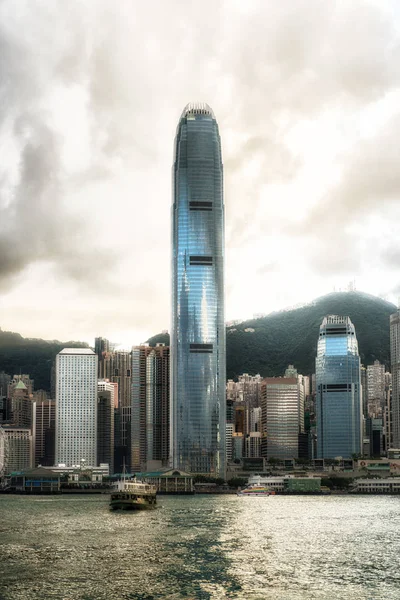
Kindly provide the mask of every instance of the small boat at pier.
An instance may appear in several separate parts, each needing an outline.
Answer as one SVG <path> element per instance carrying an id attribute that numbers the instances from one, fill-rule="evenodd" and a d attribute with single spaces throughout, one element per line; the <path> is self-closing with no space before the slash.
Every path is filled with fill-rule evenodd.
<path id="1" fill-rule="evenodd" d="M 274 495 L 277 493 L 273 490 L 269 489 L 269 488 L 262 485 L 250 485 L 245 488 L 237 492 L 238 497 L 239 496 L 267 496 Z"/>

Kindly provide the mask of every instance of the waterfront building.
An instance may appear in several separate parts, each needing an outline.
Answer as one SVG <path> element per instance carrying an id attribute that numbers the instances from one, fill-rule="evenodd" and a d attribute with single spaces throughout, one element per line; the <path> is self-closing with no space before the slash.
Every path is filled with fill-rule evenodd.
<path id="1" fill-rule="evenodd" d="M 360 362 L 355 328 L 349 317 L 343 316 L 330 315 L 324 318 L 320 327 L 316 363 L 316 375 L 317 393 L 316 406 L 317 428 L 317 458 L 351 458 L 353 454 L 362 454 L 362 412 Z"/>
<path id="2" fill-rule="evenodd" d="M 79 465 L 96 466 L 97 460 L 97 355 L 91 350 L 87 348 L 65 348 L 56 356 L 56 434 L 55 463 L 70 467 Z"/>
<path id="3" fill-rule="evenodd" d="M 169 455 L 170 401 L 170 348 L 162 344 L 157 344 L 156 347 L 140 346 L 132 348 L 132 418 L 131 441 L 131 468 L 132 472 L 141 471 L 147 471 L 168 466 Z"/>
<path id="4" fill-rule="evenodd" d="M 273 458 L 282 460 L 298 458 L 299 434 L 304 432 L 304 390 L 301 391 L 298 377 L 282 377 L 280 378 L 265 378 L 262 383 L 261 390 L 261 432 L 262 436 L 261 447 L 262 456 L 268 459 Z"/>
<path id="5" fill-rule="evenodd" d="M 114 401 L 115 388 L 114 384 L 106 380 L 98 380 L 97 409 L 97 464 L 108 464 L 111 473 L 114 473 L 114 416 L 115 412 L 114 405 Z"/>
<path id="6" fill-rule="evenodd" d="M 391 444 L 396 448 L 400 448 L 400 308 L 398 311 L 390 316 L 390 350 L 391 364 L 392 386 L 391 409 L 391 415 L 392 419 L 391 428 Z"/>
<path id="7" fill-rule="evenodd" d="M 225 477 L 225 427 L 226 423 L 225 382 L 226 364 L 224 308 L 224 228 L 223 173 L 220 138 L 216 118 L 207 104 L 188 104 L 183 111 L 177 127 L 173 173 L 172 242 L 172 324 L 171 347 L 171 399 L 172 403 L 171 446 L 174 467 L 191 472 Z"/>
<path id="8" fill-rule="evenodd" d="M 54 400 L 47 398 L 46 392 L 40 391 L 34 393 L 33 404 L 33 426 L 32 430 L 34 461 L 34 466 L 51 466 L 55 464 L 55 432 L 56 410 L 56 404 Z"/>
<path id="9" fill-rule="evenodd" d="M 17 427 L 6 425 L 0 426 L 0 477 L 9 473 L 23 470 L 32 466 L 32 441 L 31 430 L 28 428 Z"/>

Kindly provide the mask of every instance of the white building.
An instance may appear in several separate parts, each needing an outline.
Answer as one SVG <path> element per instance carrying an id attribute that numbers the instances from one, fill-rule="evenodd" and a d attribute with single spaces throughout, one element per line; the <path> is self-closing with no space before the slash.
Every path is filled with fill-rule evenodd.
<path id="1" fill-rule="evenodd" d="M 55 463 L 67 466 L 97 466 L 97 365 L 98 357 L 93 351 L 87 348 L 65 348 L 56 356 L 56 436 Z"/>

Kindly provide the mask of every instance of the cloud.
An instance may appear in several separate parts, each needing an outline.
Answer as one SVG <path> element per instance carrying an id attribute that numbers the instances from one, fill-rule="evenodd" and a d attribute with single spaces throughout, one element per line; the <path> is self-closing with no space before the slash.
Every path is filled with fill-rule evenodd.
<path id="1" fill-rule="evenodd" d="M 318 274 L 363 269 L 363 247 L 353 225 L 396 200 L 399 188 L 397 140 L 399 125 L 397 118 L 367 136 L 354 134 L 362 112 L 379 103 L 400 86 L 400 61 L 395 2 L 358 0 L 338 3 L 302 0 L 279 4 L 272 0 L 226 1 L 204 0 L 200 11 L 197 2 L 153 0 L 144 4 L 122 0 L 116 4 L 108 1 L 55 3 L 38 0 L 4 1 L 0 3 L 0 145 L 2 160 L 0 167 L 0 287 L 15 291 L 22 276 L 39 263 L 53 265 L 53 278 L 62 289 L 82 291 L 93 304 L 90 326 L 120 327 L 120 315 L 127 319 L 127 328 L 140 328 L 141 295 L 158 299 L 159 312 L 146 313 L 146 328 L 153 319 L 155 331 L 168 325 L 170 184 L 173 139 L 180 112 L 189 100 L 207 101 L 215 111 L 222 136 L 227 224 L 227 262 L 231 250 L 256 246 L 260 262 L 245 256 L 254 277 L 270 265 L 282 272 L 283 288 L 292 252 L 300 269 L 309 268 Z M 293 144 L 293 133 L 301 122 L 321 124 L 320 155 L 327 151 L 323 138 L 326 120 L 330 118 L 343 139 L 351 128 L 353 140 L 339 148 L 334 158 L 339 181 L 316 192 L 313 181 L 304 182 L 304 173 L 321 170 L 317 151 L 310 158 L 308 137 Z M 126 283 L 133 278 L 137 287 L 130 296 Z M 149 272 L 154 277 L 151 291 L 148 287 Z M 387 265 L 393 244 L 388 243 Z M 49 337 L 65 337 L 56 331 Z M 107 289 L 118 292 L 110 298 Z M 236 289 L 228 280 L 227 289 Z"/>

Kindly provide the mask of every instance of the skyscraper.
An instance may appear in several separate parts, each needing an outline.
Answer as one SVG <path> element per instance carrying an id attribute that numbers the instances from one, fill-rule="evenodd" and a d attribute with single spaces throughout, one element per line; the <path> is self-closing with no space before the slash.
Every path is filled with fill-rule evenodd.
<path id="1" fill-rule="evenodd" d="M 34 462 L 34 467 L 40 464 L 43 466 L 53 466 L 55 463 L 55 420 L 56 406 L 55 401 L 47 398 L 45 393 L 43 391 L 34 394 L 33 413 L 33 428 L 32 432 L 33 438 Z"/>
<path id="2" fill-rule="evenodd" d="M 298 458 L 299 446 L 299 435 L 304 432 L 304 395 L 300 388 L 300 383 L 298 377 L 264 378 L 261 387 L 261 451 L 264 458 L 291 459 Z M 299 397 L 303 398 L 302 403 Z"/>
<path id="3" fill-rule="evenodd" d="M 192 472 L 225 476 L 225 375 L 226 369 L 224 307 L 224 228 L 223 171 L 219 130 L 213 111 L 208 104 L 187 104 L 183 111 L 177 129 L 173 173 L 172 242 L 172 324 L 171 347 L 171 397 L 172 401 L 171 446 L 174 466 Z"/>
<path id="4" fill-rule="evenodd" d="M 106 380 L 98 380 L 97 413 L 97 464 L 108 464 L 111 475 L 114 471 L 114 418 L 115 414 L 114 401 L 115 388 L 114 384 Z"/>
<path id="5" fill-rule="evenodd" d="M 153 470 L 168 466 L 169 453 L 170 399 L 170 348 L 161 343 L 155 347 L 143 346 L 133 347 L 132 352 L 132 440 L 131 446 L 132 450 L 131 471 L 140 471 Z"/>
<path id="6" fill-rule="evenodd" d="M 391 363 L 392 385 L 391 412 L 391 438 L 390 442 L 396 449 L 400 447 L 400 308 L 397 312 L 390 316 L 390 345 Z"/>
<path id="7" fill-rule="evenodd" d="M 316 404 L 317 428 L 317 452 L 318 458 L 327 458 L 331 459 L 336 457 L 351 458 L 352 454 L 362 454 L 362 410 L 360 364 L 355 328 L 349 317 L 343 316 L 330 315 L 324 318 L 320 327 L 316 363 L 316 385 L 317 389 Z"/>
<path id="8" fill-rule="evenodd" d="M 99 365 L 99 377 L 107 380 L 118 385 L 117 391 L 118 395 L 117 403 L 118 405 L 115 415 L 116 419 L 114 469 L 118 472 L 122 472 L 124 465 L 130 471 L 131 445 L 131 396 L 132 388 L 131 381 L 132 355 L 131 351 L 125 350 L 119 350 L 110 352 L 103 352 Z"/>
<path id="9" fill-rule="evenodd" d="M 87 348 L 65 348 L 56 356 L 56 436 L 55 463 L 69 466 L 83 465 L 88 466 L 97 466 L 97 355 L 91 350 Z"/>

